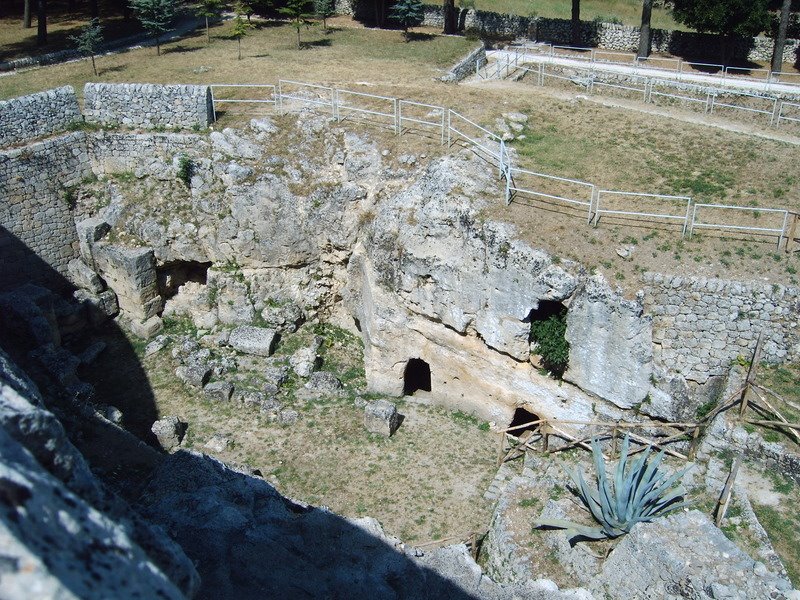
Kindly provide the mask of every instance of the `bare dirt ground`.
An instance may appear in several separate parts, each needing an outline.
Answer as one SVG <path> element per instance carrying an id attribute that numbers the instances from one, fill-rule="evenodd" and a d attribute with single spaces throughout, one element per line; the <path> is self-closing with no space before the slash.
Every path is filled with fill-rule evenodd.
<path id="1" fill-rule="evenodd" d="M 364 411 L 355 398 L 375 399 L 364 393 L 363 356 L 359 339 L 341 330 L 325 327 L 324 370 L 330 370 L 346 384 L 341 394 L 315 396 L 303 394 L 303 381 L 294 378 L 282 387 L 278 397 L 282 407 L 298 411 L 299 419 L 294 425 L 281 425 L 275 418 L 237 400 L 225 403 L 210 401 L 201 391 L 182 384 L 174 374 L 179 363 L 170 355 L 174 344 L 149 357 L 143 357 L 143 344 L 133 339 L 147 376 L 147 381 L 132 380 L 140 375 L 140 369 L 125 370 L 111 363 L 114 353 L 105 353 L 85 376 L 97 387 L 99 397 L 123 410 L 128 428 L 146 431 L 154 417 L 143 408 L 153 403 L 158 416 L 176 415 L 189 424 L 183 447 L 216 456 L 221 460 L 258 470 L 285 495 L 302 501 L 328 507 L 340 514 L 353 517 L 370 516 L 379 520 L 388 532 L 408 542 L 422 542 L 487 530 L 492 506 L 482 497 L 496 471 L 496 435 L 474 417 L 432 406 L 433 398 L 394 398 L 404 419 L 399 430 L 389 439 L 368 433 L 363 426 Z M 258 389 L 263 383 L 259 368 L 262 363 L 239 354 L 236 369 L 224 377 L 238 388 Z M 313 325 L 306 325 L 294 334 L 285 334 L 275 355 L 282 358 L 311 341 Z M 232 444 L 222 452 L 205 446 L 217 432 L 228 438 Z M 178 324 L 169 334 L 176 340 L 193 331 Z M 110 344 L 127 343 L 110 335 L 100 338 Z M 120 389 L 137 389 L 140 395 L 118 394 Z"/>

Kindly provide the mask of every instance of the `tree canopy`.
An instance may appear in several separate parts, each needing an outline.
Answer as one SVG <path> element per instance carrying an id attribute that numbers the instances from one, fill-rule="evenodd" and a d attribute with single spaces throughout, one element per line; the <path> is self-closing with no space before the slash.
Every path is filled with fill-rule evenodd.
<path id="1" fill-rule="evenodd" d="M 82 29 L 79 35 L 75 36 L 70 36 L 70 40 L 74 42 L 78 51 L 84 56 L 90 56 L 95 77 L 98 75 L 95 60 L 95 56 L 99 50 L 103 40 L 102 27 L 100 26 L 98 18 L 93 18 L 87 26 Z"/>
<path id="2" fill-rule="evenodd" d="M 699 32 L 715 33 L 726 36 L 737 35 L 748 37 L 754 36 L 767 28 L 769 24 L 768 4 L 767 0 L 674 0 L 673 16 L 676 20 L 695 29 Z"/>
<path id="3" fill-rule="evenodd" d="M 424 10 L 421 0 L 399 0 L 399 2 L 393 6 L 389 14 L 392 19 L 402 26 L 407 39 L 408 39 L 408 28 L 421 24 L 424 18 Z"/>
<path id="4" fill-rule="evenodd" d="M 160 36 L 171 29 L 171 24 L 176 11 L 175 0 L 131 0 L 130 4 L 137 18 L 147 32 L 155 38 L 157 47 L 157 54 L 160 54 Z"/>

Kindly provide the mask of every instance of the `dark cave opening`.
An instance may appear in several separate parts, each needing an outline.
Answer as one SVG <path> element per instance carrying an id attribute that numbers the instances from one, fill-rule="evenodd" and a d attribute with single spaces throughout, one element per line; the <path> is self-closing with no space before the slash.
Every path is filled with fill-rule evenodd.
<path id="1" fill-rule="evenodd" d="M 527 424 L 540 419 L 539 416 L 521 407 L 517 407 L 514 413 L 512 420 L 508 426 L 509 427 L 515 427 Z M 537 425 L 530 425 L 509 431 L 509 434 L 519 438 L 523 433 L 528 431 L 532 432 L 537 430 L 539 426 Z"/>
<path id="2" fill-rule="evenodd" d="M 531 310 L 527 317 L 522 321 L 530 324 L 529 342 L 536 345 L 531 347 L 531 354 L 539 356 L 538 364 L 545 369 L 553 376 L 560 379 L 568 368 L 569 354 L 569 344 L 566 338 L 567 320 L 567 308 L 562 302 L 550 300 L 540 300 L 536 309 Z"/>
<path id="3" fill-rule="evenodd" d="M 547 321 L 549 318 L 553 317 L 562 318 L 566 313 L 567 309 L 562 302 L 550 300 L 542 300 L 538 302 L 538 307 L 531 310 L 523 322 L 528 323 Z"/>
<path id="4" fill-rule="evenodd" d="M 412 395 L 419 390 L 431 392 L 431 372 L 429 364 L 424 360 L 417 358 L 410 358 L 407 364 L 404 373 L 404 380 L 403 395 Z"/>
<path id="5" fill-rule="evenodd" d="M 174 297 L 181 286 L 188 282 L 193 282 L 205 285 L 207 284 L 207 273 L 212 264 L 211 262 L 186 261 L 178 261 L 167 263 L 157 268 L 157 272 L 159 293 L 164 300 Z"/>

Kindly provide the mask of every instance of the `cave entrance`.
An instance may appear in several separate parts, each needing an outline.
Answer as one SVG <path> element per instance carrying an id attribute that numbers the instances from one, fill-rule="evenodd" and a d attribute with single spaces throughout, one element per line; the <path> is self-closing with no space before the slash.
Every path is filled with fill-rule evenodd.
<path id="1" fill-rule="evenodd" d="M 419 390 L 431 392 L 431 372 L 429 364 L 424 360 L 417 358 L 411 358 L 407 363 L 404 373 L 404 378 L 403 395 L 412 395 Z"/>
<path id="2" fill-rule="evenodd" d="M 561 301 L 543 300 L 538 303 L 538 307 L 531 310 L 529 314 L 522 322 L 530 323 L 529 341 L 532 345 L 531 350 L 532 355 L 540 357 L 537 359 L 532 358 L 533 365 L 543 367 L 552 375 L 560 379 L 568 367 L 569 353 L 569 344 L 566 338 L 567 308 Z"/>
<path id="3" fill-rule="evenodd" d="M 508 427 L 515 427 L 527 424 L 540 419 L 539 416 L 521 407 L 517 407 L 515 411 L 512 419 Z M 528 425 L 528 426 L 513 430 L 507 433 L 516 437 L 522 437 L 527 432 L 533 432 L 539 429 L 539 425 Z"/>
<path id="4" fill-rule="evenodd" d="M 165 300 L 172 298 L 177 294 L 180 287 L 188 282 L 193 282 L 205 285 L 207 284 L 207 273 L 212 264 L 211 262 L 186 261 L 178 261 L 165 264 L 157 268 L 158 286 L 161 297 Z"/>

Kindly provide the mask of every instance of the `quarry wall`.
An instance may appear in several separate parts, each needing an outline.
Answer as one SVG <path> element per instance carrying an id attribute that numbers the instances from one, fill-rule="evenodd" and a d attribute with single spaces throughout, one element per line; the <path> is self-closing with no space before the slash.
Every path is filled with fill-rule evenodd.
<path id="1" fill-rule="evenodd" d="M 631 301 L 602 284 L 552 266 L 545 269 L 547 258 L 532 255 L 501 230 L 455 232 L 450 220 L 453 200 L 443 187 L 444 175 L 433 172 L 413 194 L 442 198 L 442 225 L 430 228 L 431 204 L 413 229 L 406 227 L 402 266 L 395 275 L 401 283 L 390 303 L 404 303 L 417 315 L 416 340 L 428 339 L 425 360 L 435 361 L 444 351 L 441 323 L 460 333 L 453 342 L 451 366 L 455 369 L 463 353 L 483 357 L 486 363 L 526 364 L 529 352 L 527 315 L 542 299 L 570 303 L 567 336 L 572 346 L 566 380 L 622 408 L 636 406 L 658 391 L 675 397 L 671 382 L 677 378 L 687 385 L 705 386 L 714 377 L 723 377 L 740 355 L 748 360 L 760 331 L 765 331 L 764 359 L 779 362 L 800 357 L 797 327 L 800 293 L 796 288 L 647 274 L 642 280 L 644 293 Z M 177 156 L 186 152 L 205 166 L 209 185 L 218 170 L 209 159 L 214 140 L 195 134 L 102 131 L 69 133 L 0 152 L 0 229 L 5 258 L 0 265 L 0 285 L 8 287 L 33 279 L 37 257 L 63 274 L 70 259 L 77 256 L 78 243 L 70 189 L 86 177 L 124 172 L 173 181 Z M 379 387 L 401 391 L 403 353 L 368 347 L 368 372 Z M 243 213 L 224 236 L 224 242 L 264 227 L 264 251 L 275 248 L 275 225 L 264 224 L 273 217 L 261 210 Z M 493 272 L 489 301 L 479 300 L 489 291 L 477 288 L 466 294 L 460 272 L 477 266 Z M 454 270 L 429 258 L 452 252 L 452 235 L 465 237 L 466 267 Z M 259 186 L 237 188 L 237 204 L 243 206 L 246 191 L 257 206 L 264 194 L 273 193 L 280 181 L 274 178 Z M 212 260 L 220 248 L 200 257 L 199 241 L 187 238 L 180 244 L 157 249 L 156 255 L 180 259 L 178 247 L 194 248 L 199 254 L 191 260 Z M 292 247 L 305 243 L 308 216 L 291 220 Z M 457 347 L 464 333 L 473 330 L 480 339 L 472 350 Z M 371 146 L 368 162 L 380 177 L 380 153 Z M 400 254 L 392 249 L 384 262 L 371 257 L 378 273 Z M 470 392 L 469 367 L 460 368 L 464 396 Z M 121 98 L 130 86 L 108 86 L 110 96 Z M 123 119 L 139 110 L 115 105 L 116 116 Z M 234 153 L 249 143 L 229 134 Z M 288 193 L 280 195 L 280 203 L 295 206 L 297 198 Z M 510 266 L 517 255 L 526 257 L 519 268 Z M 222 231 L 216 216 L 205 226 Z M 387 233 L 396 225 L 388 210 Z M 536 285 L 522 285 L 530 277 L 539 278 Z M 419 260 L 412 260 L 415 244 L 420 248 Z M 372 267 L 356 280 L 377 279 L 368 274 Z M 342 208 L 331 204 L 332 219 Z M 701 401 L 699 396 L 687 402 L 690 408 Z M 439 248 L 441 235 L 447 238 L 446 248 Z M 386 327 L 386 339 L 393 338 L 392 327 Z M 53 95 L 60 106 L 62 95 Z"/>
<path id="2" fill-rule="evenodd" d="M 29 141 L 35 138 L 51 135 L 66 130 L 71 124 L 83 120 L 74 90 L 70 85 L 59 88 L 3 101 L 0 101 L 0 148 Z"/>
<path id="3" fill-rule="evenodd" d="M 155 128 L 205 128 L 212 122 L 214 117 L 210 86 L 135 84 L 121 84 L 87 83 L 84 88 L 84 114 L 87 122 L 105 125 L 120 125 L 130 127 Z"/>

